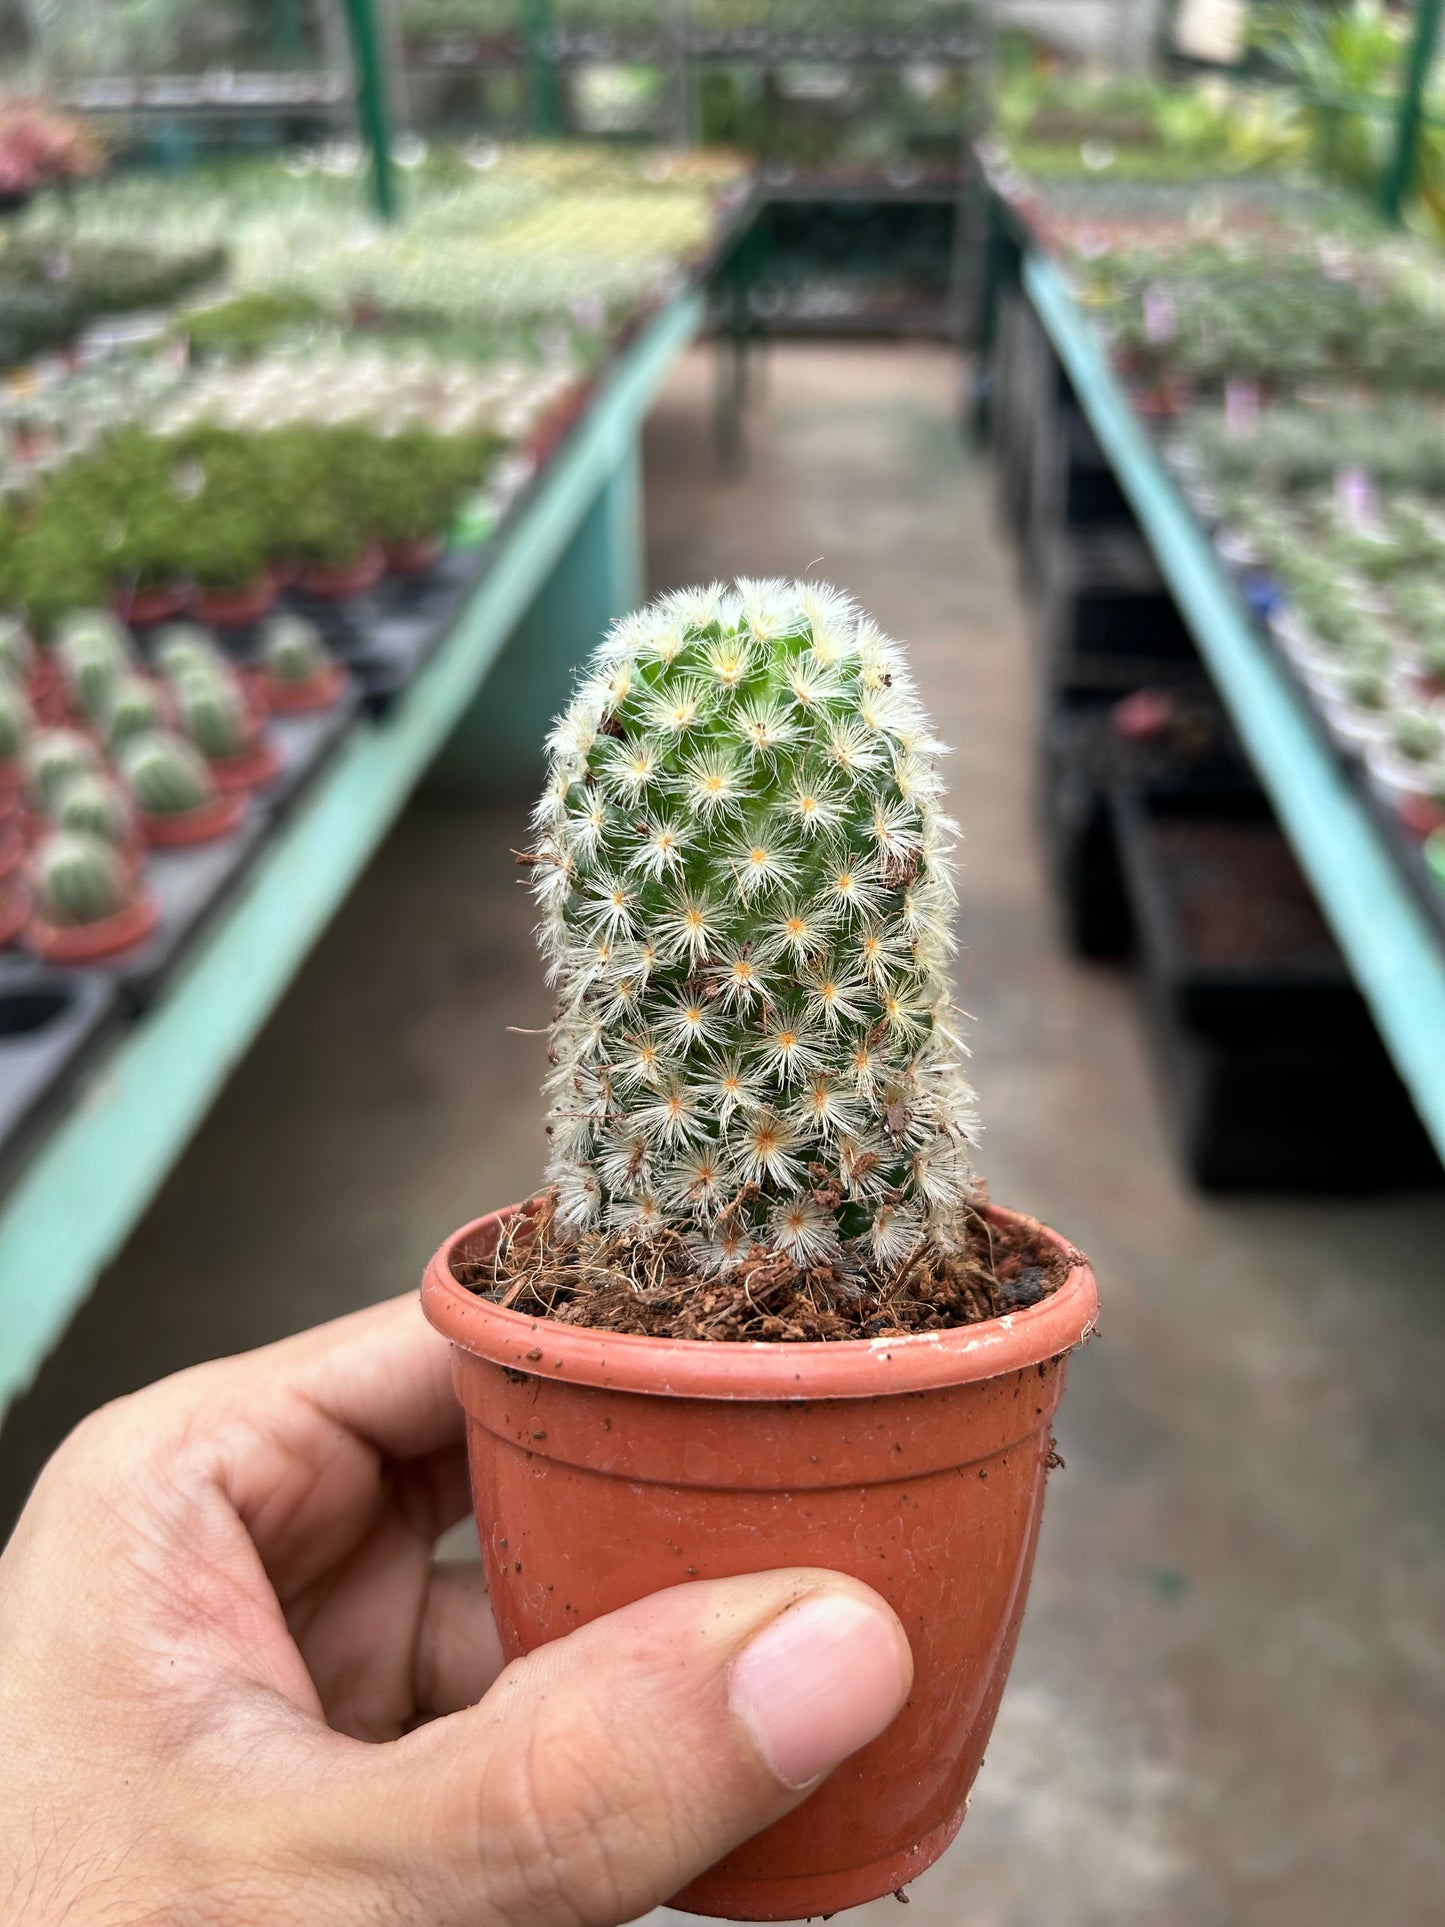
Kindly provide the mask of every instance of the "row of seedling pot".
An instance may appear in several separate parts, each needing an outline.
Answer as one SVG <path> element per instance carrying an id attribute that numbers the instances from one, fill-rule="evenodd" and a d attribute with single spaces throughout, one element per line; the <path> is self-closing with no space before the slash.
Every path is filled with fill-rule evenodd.
<path id="1" fill-rule="evenodd" d="M 311 622 L 291 614 L 264 625 L 255 667 L 239 667 L 196 625 L 174 624 L 156 633 L 146 663 L 129 632 L 109 612 L 78 611 L 59 626 L 50 648 L 42 650 L 14 618 L 0 622 L 0 941 L 18 941 L 52 964 L 86 964 L 120 956 L 145 943 L 156 927 L 159 911 L 144 877 L 147 854 L 217 841 L 238 831 L 254 794 L 265 792 L 281 771 L 281 756 L 266 727 L 268 716 L 324 710 L 340 700 L 348 680 Z"/>
<path id="2" fill-rule="evenodd" d="M 1208 485 L 1193 488 L 1197 506 L 1225 514 L 1213 537 L 1222 560 L 1233 570 L 1299 682 L 1305 686 L 1340 752 L 1364 765 L 1370 785 L 1410 834 L 1424 840 L 1445 830 L 1445 504 L 1411 494 L 1379 499 L 1361 476 L 1346 476 L 1330 495 L 1280 496 L 1253 488 L 1228 490 L 1219 502 Z"/>

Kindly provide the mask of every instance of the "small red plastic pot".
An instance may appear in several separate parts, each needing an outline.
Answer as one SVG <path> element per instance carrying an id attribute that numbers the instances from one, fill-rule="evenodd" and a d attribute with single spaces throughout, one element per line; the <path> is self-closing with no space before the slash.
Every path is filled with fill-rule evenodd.
<path id="1" fill-rule="evenodd" d="M 27 849 L 27 841 L 21 819 L 13 814 L 7 814 L 0 822 L 0 882 L 5 881 L 19 869 L 24 860 Z"/>
<path id="2" fill-rule="evenodd" d="M 1445 828 L 1445 808 L 1430 795 L 1418 793 L 1412 794 L 1398 794 L 1395 800 L 1396 812 L 1405 828 L 1413 835 L 1423 840 Z"/>
<path id="3" fill-rule="evenodd" d="M 217 840 L 229 834 L 239 826 L 248 809 L 248 794 L 243 790 L 220 794 L 193 810 L 167 815 L 140 814 L 139 823 L 146 843 L 155 850 L 188 847 Z"/>
<path id="4" fill-rule="evenodd" d="M 332 663 L 304 682 L 287 682 L 264 676 L 259 679 L 259 688 L 268 711 L 279 715 L 311 713 L 331 707 L 343 694 L 349 679 L 347 670 L 340 663 Z"/>
<path id="5" fill-rule="evenodd" d="M 282 757 L 277 747 L 263 735 L 259 735 L 246 750 L 234 756 L 208 760 L 208 768 L 222 796 L 230 796 L 265 787 L 275 779 L 282 766 Z"/>
<path id="6" fill-rule="evenodd" d="M 296 586 L 303 593 L 319 599 L 339 600 L 369 592 L 381 578 L 386 568 L 386 554 L 381 545 L 377 543 L 367 548 L 354 562 L 338 567 L 314 565 L 303 568 L 296 577 Z"/>
<path id="7" fill-rule="evenodd" d="M 269 613 L 276 603 L 279 593 L 279 585 L 274 575 L 269 570 L 252 584 L 237 590 L 202 590 L 197 596 L 196 613 L 198 619 L 216 629 L 227 630 L 250 627 Z"/>
<path id="8" fill-rule="evenodd" d="M 28 893 L 19 882 L 6 882 L 0 885 L 0 948 L 7 946 L 23 931 L 29 919 L 30 907 Z"/>
<path id="9" fill-rule="evenodd" d="M 139 945 L 155 930 L 159 917 L 158 904 L 148 891 L 140 891 L 127 906 L 112 916 L 90 924 L 70 926 L 54 925 L 38 915 L 32 915 L 27 932 L 28 945 L 41 959 L 56 964 L 82 965 L 100 961 Z"/>
<path id="10" fill-rule="evenodd" d="M 117 591 L 111 598 L 112 609 L 121 620 L 138 627 L 152 627 L 178 618 L 191 607 L 192 591 L 185 583 L 172 583 L 153 587 Z"/>
<path id="11" fill-rule="evenodd" d="M 876 1588 L 899 1613 L 915 1655 L 915 1690 L 891 1728 L 838 1769 L 797 1811 L 744 1844 L 674 1900 L 688 1911 L 738 1920 L 794 1920 L 859 1904 L 897 1889 L 930 1867 L 958 1831 L 1006 1681 L 1027 1595 L 1067 1354 L 1094 1331 L 1098 1295 L 1088 1262 L 1050 1231 L 1073 1265 L 1061 1289 L 1034 1307 L 983 1324 L 889 1340 L 791 1344 L 666 1340 L 567 1326 L 523 1316 L 474 1295 L 455 1276 L 458 1262 L 491 1250 L 509 1211 L 464 1226 L 432 1258 L 421 1287 L 426 1317 L 453 1342 L 454 1383 L 465 1414 L 474 1505 L 489 1589 L 505 1653 L 514 1658 L 663 1587 L 799 1564 L 847 1572 Z"/>
<path id="12" fill-rule="evenodd" d="M 438 562 L 443 552 L 443 541 L 436 536 L 402 542 L 386 543 L 384 549 L 387 570 L 401 576 L 414 576 L 424 574 Z"/>

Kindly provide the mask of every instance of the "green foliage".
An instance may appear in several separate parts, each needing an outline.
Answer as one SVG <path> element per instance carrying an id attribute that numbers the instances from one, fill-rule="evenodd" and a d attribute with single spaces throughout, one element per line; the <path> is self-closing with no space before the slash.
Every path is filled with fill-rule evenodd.
<path id="1" fill-rule="evenodd" d="M 127 903 L 130 888 L 124 863 L 109 844 L 91 835 L 72 831 L 57 831 L 45 837 L 36 850 L 32 865 L 37 899 L 42 914 L 53 925 L 67 927 L 82 926 L 98 922 L 119 913 Z"/>
<path id="2" fill-rule="evenodd" d="M 880 1263 L 904 1257 L 923 1236 L 952 1240 L 969 1190 L 973 1105 L 947 982 L 954 888 L 934 738 L 900 649 L 838 592 L 807 583 L 746 582 L 669 596 L 614 628 L 549 739 L 551 774 L 538 810 L 534 876 L 558 1013 L 551 1032 L 552 1170 L 564 1221 L 650 1229 L 668 1224 L 690 1235 L 702 1263 L 720 1266 L 760 1239 L 806 1261 L 856 1239 Z"/>
<path id="3" fill-rule="evenodd" d="M 260 353 L 280 340 L 314 328 L 324 315 L 317 303 L 302 295 L 254 291 L 185 315 L 180 323 L 193 354 L 202 358 L 213 355 L 249 357 Z"/>

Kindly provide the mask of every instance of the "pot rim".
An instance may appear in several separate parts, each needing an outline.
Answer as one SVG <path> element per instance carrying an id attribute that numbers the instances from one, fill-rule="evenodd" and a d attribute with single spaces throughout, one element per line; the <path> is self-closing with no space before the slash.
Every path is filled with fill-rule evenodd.
<path id="1" fill-rule="evenodd" d="M 1098 1317 L 1098 1288 L 1089 1261 L 1058 1233 L 1019 1213 L 989 1204 L 988 1218 L 1036 1226 L 1072 1260 L 1070 1273 L 1055 1293 L 1034 1306 L 971 1326 L 873 1339 L 793 1342 L 763 1341 L 718 1342 L 655 1337 L 561 1324 L 507 1310 L 468 1291 L 454 1276 L 453 1259 L 517 1205 L 475 1219 L 452 1234 L 429 1260 L 421 1286 L 422 1308 L 430 1323 L 463 1352 L 527 1375 L 597 1388 L 673 1397 L 762 1401 L 866 1398 L 925 1391 L 991 1379 L 1060 1357 L 1093 1335 Z"/>

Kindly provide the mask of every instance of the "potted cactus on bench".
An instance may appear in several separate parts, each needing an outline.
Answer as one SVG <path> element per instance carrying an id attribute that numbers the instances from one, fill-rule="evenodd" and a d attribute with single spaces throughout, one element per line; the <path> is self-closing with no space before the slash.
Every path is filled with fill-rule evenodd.
<path id="1" fill-rule="evenodd" d="M 492 1601 L 505 1647 L 516 1655 L 663 1585 L 794 1564 L 840 1568 L 879 1588 L 898 1612 L 915 1652 L 914 1694 L 898 1720 L 797 1809 L 686 1890 L 680 1905 L 732 1918 L 794 1920 L 894 1890 L 932 1863 L 958 1829 L 998 1703 L 1022 1613 L 1066 1355 L 1092 1330 L 1097 1296 L 1086 1261 L 1044 1226 L 988 1204 L 971 1168 L 975 1113 L 948 976 L 955 891 L 935 740 L 901 650 L 839 593 L 807 584 L 744 583 L 666 598 L 607 637 L 550 737 L 550 773 L 527 857 L 556 1006 L 549 1039 L 550 1184 L 536 1199 L 477 1220 L 447 1239 L 427 1270 L 422 1303 L 452 1342 Z"/>

